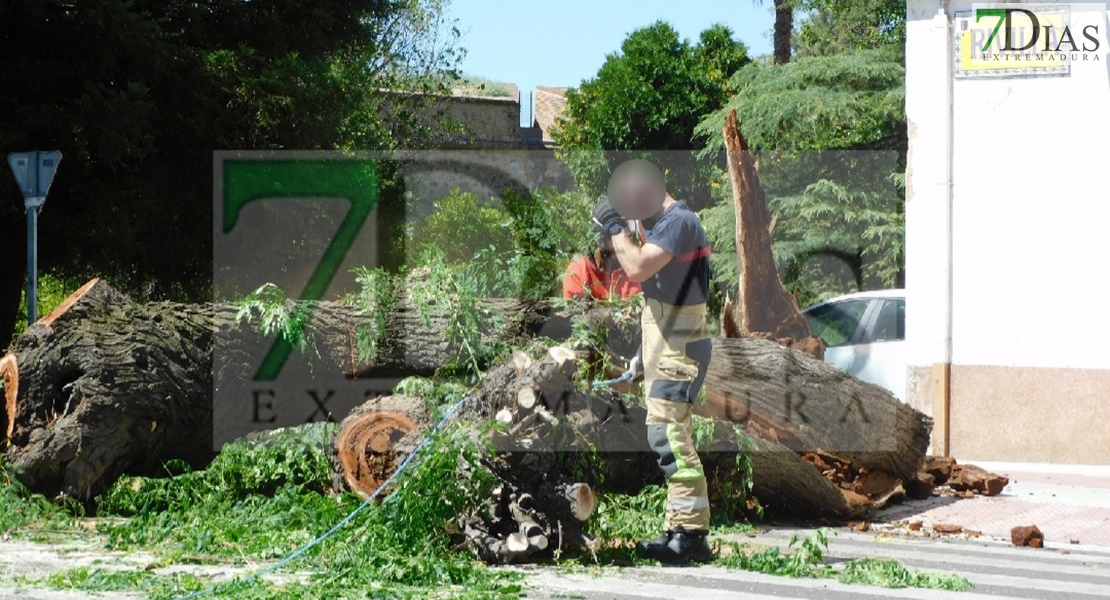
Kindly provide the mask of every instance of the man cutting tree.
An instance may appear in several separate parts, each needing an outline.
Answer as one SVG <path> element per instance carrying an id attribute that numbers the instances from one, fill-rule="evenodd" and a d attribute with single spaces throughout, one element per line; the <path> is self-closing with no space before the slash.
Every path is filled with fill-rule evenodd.
<path id="1" fill-rule="evenodd" d="M 671 563 L 712 561 L 713 554 L 706 538 L 710 520 L 706 478 L 692 438 L 692 409 L 708 369 L 712 349 L 705 322 L 709 284 L 709 246 L 705 233 L 695 213 L 667 193 L 663 173 L 649 161 L 630 160 L 619 165 L 609 178 L 608 195 L 595 206 L 593 221 L 600 234 L 610 237 L 615 255 L 630 280 L 641 284 L 646 303 L 642 317 L 642 354 L 647 412 L 647 437 L 667 481 L 668 493 L 664 534 L 657 538 L 640 543 L 644 556 Z M 633 243 L 626 225 L 629 219 L 642 221 L 645 237 L 643 245 Z"/>

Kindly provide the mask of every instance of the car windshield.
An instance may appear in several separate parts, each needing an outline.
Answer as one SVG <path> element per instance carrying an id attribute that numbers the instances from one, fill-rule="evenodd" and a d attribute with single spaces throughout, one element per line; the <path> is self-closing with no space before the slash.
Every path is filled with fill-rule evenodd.
<path id="1" fill-rule="evenodd" d="M 805 313 L 809 321 L 812 334 L 823 339 L 828 347 L 845 345 L 850 342 L 859 325 L 868 304 L 868 300 L 850 300 L 817 306 Z"/>
<path id="2" fill-rule="evenodd" d="M 905 339 L 905 299 L 887 299 L 883 304 L 876 318 L 873 332 L 870 340 L 876 342 L 889 341 L 900 341 Z"/>

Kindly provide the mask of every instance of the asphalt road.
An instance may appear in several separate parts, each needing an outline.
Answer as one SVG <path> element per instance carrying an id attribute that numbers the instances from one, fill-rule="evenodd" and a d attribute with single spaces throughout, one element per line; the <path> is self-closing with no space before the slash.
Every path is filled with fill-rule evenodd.
<path id="1" fill-rule="evenodd" d="M 893 558 L 914 569 L 960 574 L 972 582 L 975 588 L 961 592 L 925 589 L 895 589 L 843 584 L 831 579 L 791 578 L 725 569 L 711 565 L 694 567 L 665 567 L 601 568 L 572 573 L 541 568 L 530 573 L 529 598 L 545 599 L 566 598 L 627 600 L 649 598 L 696 600 L 786 598 L 817 600 L 845 600 L 861 598 L 905 598 L 977 600 L 986 598 L 1073 599 L 1110 598 L 1110 547 L 1049 543 L 1045 549 L 1019 548 L 999 540 L 972 540 L 947 537 L 932 538 L 884 533 L 860 533 L 840 531 L 830 541 L 826 559 L 833 563 L 859 557 Z M 740 541 L 785 545 L 795 530 L 783 529 L 761 534 L 754 538 L 733 538 Z M 798 530 L 799 537 L 807 535 L 809 530 Z"/>

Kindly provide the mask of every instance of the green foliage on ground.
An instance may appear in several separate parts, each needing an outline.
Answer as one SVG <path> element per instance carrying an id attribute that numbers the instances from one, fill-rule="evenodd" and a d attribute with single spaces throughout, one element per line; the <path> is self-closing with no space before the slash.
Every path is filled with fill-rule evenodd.
<path id="1" fill-rule="evenodd" d="M 353 495 L 329 496 L 331 470 L 325 455 L 335 424 L 320 423 L 265 433 L 260 438 L 230 443 L 208 469 L 194 472 L 179 464 L 167 465 L 168 478 L 123 478 L 97 500 L 103 522 L 98 526 L 112 550 L 148 550 L 159 557 L 149 568 L 133 569 L 119 563 L 73 568 L 42 577 L 19 577 L 15 584 L 87 591 L 134 591 L 159 600 L 216 586 L 210 597 L 244 600 L 288 598 L 340 599 L 356 593 L 389 598 L 457 597 L 468 598 L 518 597 L 522 576 L 519 572 L 490 569 L 454 545 L 450 525 L 461 511 L 474 510 L 499 481 L 480 462 L 480 442 L 488 431 L 449 426 L 435 435 L 381 504 L 371 504 L 332 537 L 274 573 L 255 579 L 248 575 L 307 544 L 363 503 Z M 971 586 L 965 579 L 949 575 L 911 571 L 892 559 L 858 559 L 837 567 L 824 562 L 829 533 L 823 529 L 804 541 L 792 540 L 789 552 L 775 547 L 752 553 L 738 543 L 727 543 L 716 565 L 784 576 L 836 578 L 844 582 L 893 587 L 923 587 L 959 590 Z M 651 563 L 638 557 L 630 543 L 654 536 L 661 530 L 667 492 L 664 486 L 649 486 L 637 495 L 601 494 L 590 531 L 606 542 L 596 555 L 565 556 L 559 565 Z M 20 509 L 0 513 L 3 532 L 63 523 L 69 513 L 7 481 L 0 506 Z M 238 577 L 217 583 L 202 570 L 191 574 L 167 567 L 184 563 L 237 564 Z M 714 522 L 714 532 L 749 533 L 753 529 L 745 522 Z"/>
<path id="2" fill-rule="evenodd" d="M 131 570 L 119 568 L 95 567 L 79 567 L 53 573 L 37 579 L 20 575 L 14 579 L 15 584 L 45 587 L 58 590 L 70 590 L 88 592 L 140 592 L 147 598 L 160 600 L 174 598 L 187 593 L 201 591 L 209 586 L 208 580 L 192 574 L 182 573 L 161 574 L 146 570 Z"/>
<path id="3" fill-rule="evenodd" d="M 317 537 L 363 503 L 354 494 L 330 495 L 331 471 L 326 454 L 335 425 L 320 423 L 267 433 L 257 440 L 243 440 L 227 445 L 213 464 L 203 471 L 182 473 L 170 478 L 122 478 L 98 501 L 101 515 L 129 517 L 121 524 L 104 523 L 101 527 L 113 549 L 144 549 L 154 551 L 168 561 L 272 561 L 286 556 Z M 214 596 L 238 598 L 342 598 L 357 590 L 386 597 L 422 597 L 433 593 L 454 596 L 490 597 L 516 593 L 515 574 L 492 571 L 452 544 L 449 525 L 460 512 L 472 509 L 490 493 L 497 480 L 479 461 L 480 445 L 466 428 L 448 426 L 432 438 L 382 503 L 370 505 L 330 539 L 305 553 L 304 558 L 278 573 L 311 571 L 311 576 L 274 578 L 234 584 Z M 130 582 L 128 576 L 78 572 L 63 575 L 58 583 L 97 586 L 91 589 L 139 589 L 151 583 L 144 575 Z M 197 587 L 189 580 L 168 582 L 179 587 Z"/>
<path id="4" fill-rule="evenodd" d="M 23 530 L 44 529 L 67 529 L 74 527 L 75 515 L 81 514 L 77 506 L 72 507 L 55 504 L 38 494 L 33 494 L 12 474 L 8 465 L 0 457 L 0 533 L 17 533 Z"/>
<path id="5" fill-rule="evenodd" d="M 599 494 L 597 506 L 590 522 L 590 532 L 602 540 L 637 541 L 657 536 L 663 530 L 667 490 L 666 486 L 651 485 L 635 495 L 609 494 Z"/>
<path id="6" fill-rule="evenodd" d="M 778 576 L 834 578 L 844 583 L 869 585 L 893 588 L 913 587 L 961 591 L 972 589 L 972 584 L 964 577 L 950 574 L 909 570 L 898 560 L 869 558 L 856 559 L 837 565 L 829 564 L 824 561 L 828 545 L 829 529 L 819 529 L 803 541 L 794 536 L 788 545 L 791 551 L 784 553 L 777 545 L 754 553 L 739 543 L 731 541 L 724 545 L 727 551 L 722 553 L 714 564 L 727 568 L 759 572 Z"/>

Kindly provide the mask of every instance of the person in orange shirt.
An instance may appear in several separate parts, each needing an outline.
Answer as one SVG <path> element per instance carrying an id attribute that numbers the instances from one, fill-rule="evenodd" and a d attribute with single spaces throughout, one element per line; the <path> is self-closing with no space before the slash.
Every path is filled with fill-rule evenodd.
<path id="1" fill-rule="evenodd" d="M 611 241 L 607 236 L 603 236 L 600 246 L 589 256 L 585 254 L 578 255 L 568 266 L 564 274 L 563 289 L 563 298 L 571 298 L 588 296 L 598 300 L 606 300 L 613 296 L 624 299 L 641 292 L 640 285 L 631 281 L 617 262 Z"/>

